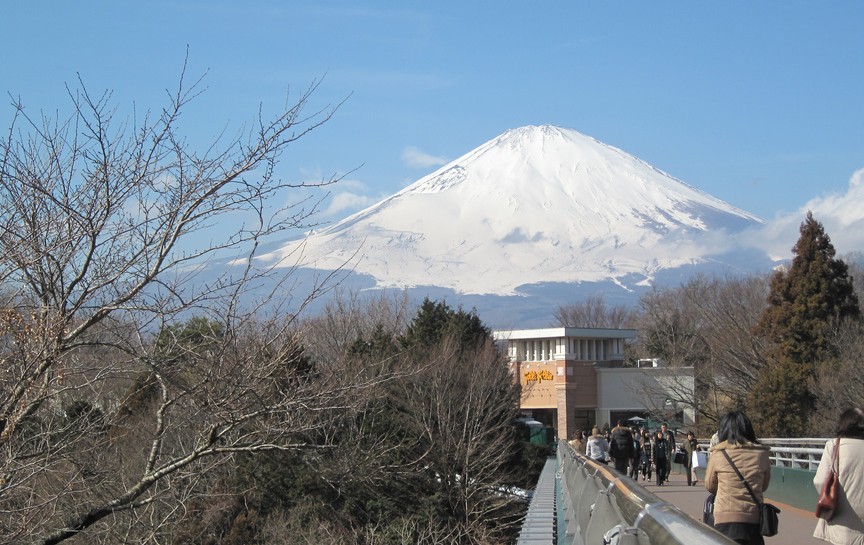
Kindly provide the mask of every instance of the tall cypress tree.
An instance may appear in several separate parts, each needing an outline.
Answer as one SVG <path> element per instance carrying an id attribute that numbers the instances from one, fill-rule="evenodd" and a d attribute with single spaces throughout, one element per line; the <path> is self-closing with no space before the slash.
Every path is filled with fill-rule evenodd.
<path id="1" fill-rule="evenodd" d="M 806 219 L 801 225 L 799 238 L 793 250 L 794 257 L 788 272 L 777 271 L 772 278 L 768 304 L 757 327 L 757 332 L 767 337 L 774 345 L 776 356 L 783 356 L 794 362 L 810 364 L 833 355 L 830 340 L 831 332 L 840 320 L 860 317 L 859 303 L 845 262 L 835 258 L 835 250 L 822 225 L 808 212 Z"/>
<path id="2" fill-rule="evenodd" d="M 766 338 L 770 344 L 767 355 L 767 363 L 761 371 L 751 395 L 749 404 L 755 420 L 761 424 L 763 434 L 790 436 L 805 433 L 810 408 L 815 400 L 810 390 L 810 380 L 813 376 L 817 363 L 836 356 L 832 335 L 840 321 L 847 319 L 859 319 L 861 314 L 858 301 L 846 263 L 835 257 L 836 252 L 822 225 L 809 212 L 800 228 L 800 236 L 793 250 L 794 258 L 788 271 L 779 270 L 773 275 L 766 307 L 754 332 Z"/>

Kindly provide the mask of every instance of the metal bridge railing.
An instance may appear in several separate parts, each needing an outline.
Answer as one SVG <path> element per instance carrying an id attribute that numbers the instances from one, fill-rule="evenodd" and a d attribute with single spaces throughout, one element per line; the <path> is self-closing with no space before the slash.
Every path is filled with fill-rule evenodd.
<path id="1" fill-rule="evenodd" d="M 598 544 L 617 545 L 726 545 L 734 543 L 721 534 L 689 517 L 673 505 L 666 502 L 637 484 L 634 480 L 622 476 L 604 464 L 599 464 L 576 452 L 567 443 L 559 442 L 557 453 L 559 467 L 563 520 L 559 522 L 559 544 L 568 545 Z"/>
<path id="2" fill-rule="evenodd" d="M 548 461 L 541 475 L 518 541 L 520 545 L 539 543 L 550 545 L 727 545 L 734 543 L 715 531 L 689 517 L 673 505 L 666 502 L 639 485 L 636 481 L 622 476 L 604 464 L 599 464 L 576 452 L 566 442 L 558 442 L 556 458 Z M 774 466 L 799 470 L 816 471 L 827 438 L 769 439 L 759 441 L 771 447 L 771 461 Z M 706 451 L 709 444 L 700 442 Z"/>
<path id="3" fill-rule="evenodd" d="M 793 438 L 789 439 L 765 438 L 758 442 L 771 447 L 770 459 L 773 466 L 807 470 L 815 472 L 819 464 L 825 443 L 830 439 L 826 438 Z M 708 450 L 709 442 L 700 441 L 703 450 Z"/>
<path id="4" fill-rule="evenodd" d="M 819 464 L 827 438 L 801 438 L 799 439 L 760 439 L 761 443 L 771 447 L 771 461 L 772 465 L 789 468 L 802 469 L 815 472 Z"/>

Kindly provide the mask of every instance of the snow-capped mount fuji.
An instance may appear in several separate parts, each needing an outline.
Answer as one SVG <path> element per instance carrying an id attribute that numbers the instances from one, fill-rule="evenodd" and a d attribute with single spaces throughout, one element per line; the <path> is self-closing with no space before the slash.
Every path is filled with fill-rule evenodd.
<path id="1" fill-rule="evenodd" d="M 346 267 L 374 278 L 378 287 L 436 286 L 464 294 L 512 295 L 520 293 L 520 287 L 535 284 L 612 281 L 647 282 L 660 270 L 696 264 L 722 252 L 729 234 L 762 223 L 759 218 L 686 184 L 623 151 L 570 129 L 544 125 L 511 129 L 380 202 L 302 240 L 291 241 L 263 258 L 305 268 L 332 270 Z"/>

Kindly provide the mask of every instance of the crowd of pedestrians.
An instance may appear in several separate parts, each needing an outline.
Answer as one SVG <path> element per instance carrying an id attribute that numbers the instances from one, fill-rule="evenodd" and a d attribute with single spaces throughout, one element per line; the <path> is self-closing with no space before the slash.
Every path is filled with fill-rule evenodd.
<path id="1" fill-rule="evenodd" d="M 688 432 L 687 439 L 678 446 L 674 432 L 664 422 L 656 432 L 629 426 L 622 418 L 612 430 L 602 432 L 596 425 L 592 428 L 590 436 L 580 430 L 570 442 L 573 448 L 595 461 L 613 464 L 616 470 L 638 481 L 640 474 L 643 481 L 652 481 L 652 474 L 658 487 L 667 482 L 675 454 L 680 451 L 686 459 L 684 463 L 688 476 L 688 485 L 696 485 L 695 470 L 692 464 L 693 451 L 701 450 L 692 432 Z"/>
<path id="2" fill-rule="evenodd" d="M 731 411 L 720 419 L 717 433 L 711 437 L 709 450 L 714 456 L 708 457 L 705 475 L 705 488 L 715 495 L 713 512 L 715 529 L 740 545 L 765 545 L 760 530 L 759 507 L 771 476 L 768 449 L 757 440 L 750 420 L 741 411 Z M 697 485 L 696 468 L 705 464 L 706 457 L 691 430 L 678 446 L 674 434 L 665 423 L 655 432 L 628 426 L 620 419 L 614 428 L 604 433 L 597 427 L 593 427 L 591 435 L 579 432 L 570 443 L 576 450 L 599 462 L 613 463 L 616 470 L 636 480 L 651 481 L 653 474 L 659 487 L 666 483 L 676 452 L 685 469 L 688 485 Z M 864 545 L 864 411 L 859 407 L 842 412 L 835 436 L 826 443 L 820 464 L 813 480 L 816 490 L 820 491 L 831 474 L 837 481 L 838 498 L 832 516 L 819 518 L 813 536 L 835 545 Z"/>

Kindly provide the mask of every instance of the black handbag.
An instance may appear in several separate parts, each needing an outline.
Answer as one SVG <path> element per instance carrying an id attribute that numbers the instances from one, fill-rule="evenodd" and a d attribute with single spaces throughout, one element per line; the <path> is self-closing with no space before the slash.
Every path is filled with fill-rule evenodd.
<path id="1" fill-rule="evenodd" d="M 761 534 L 764 536 L 775 536 L 779 530 L 779 521 L 778 514 L 781 510 L 772 504 L 766 503 L 762 503 L 760 507 L 760 524 Z"/>
<path id="2" fill-rule="evenodd" d="M 686 460 L 686 456 L 685 452 L 681 451 L 677 451 L 674 455 L 674 460 L 673 458 L 674 463 L 681 464 L 685 464 Z"/>
<path id="3" fill-rule="evenodd" d="M 704 503 L 703 510 L 703 522 L 708 525 L 714 527 L 714 504 L 716 496 L 714 493 L 710 493 L 706 498 Z"/>
<path id="4" fill-rule="evenodd" d="M 781 510 L 772 504 L 758 501 L 750 485 L 733 462 L 725 450 L 720 450 L 724 455 L 756 503 L 759 508 L 760 514 L 760 529 L 761 535 L 768 537 L 776 535 L 779 530 L 779 521 L 778 514 Z"/>

